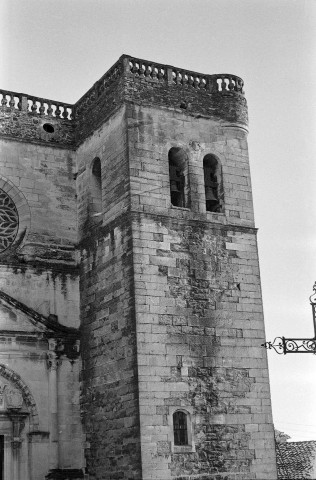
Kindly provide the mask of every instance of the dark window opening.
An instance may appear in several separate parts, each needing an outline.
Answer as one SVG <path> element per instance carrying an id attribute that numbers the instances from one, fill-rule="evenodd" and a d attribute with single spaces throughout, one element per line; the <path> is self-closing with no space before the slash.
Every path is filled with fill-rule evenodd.
<path id="1" fill-rule="evenodd" d="M 173 419 L 174 439 L 174 445 L 178 445 L 179 446 L 184 445 L 188 445 L 188 435 L 187 418 L 187 414 L 184 412 L 180 411 L 176 411 L 173 415 Z"/>
<path id="2" fill-rule="evenodd" d="M 220 174 L 219 165 L 217 159 L 212 155 L 209 154 L 204 157 L 203 164 L 204 174 L 205 192 L 206 206 L 206 210 L 212 212 L 219 212 L 220 210 L 219 192 L 220 178 L 219 179 Z"/>
<path id="3" fill-rule="evenodd" d="M 91 183 L 91 188 L 90 192 L 91 198 L 91 216 L 98 220 L 102 213 L 102 190 L 101 167 L 101 162 L 99 158 L 95 158 L 93 162 L 92 168 Z"/>
<path id="4" fill-rule="evenodd" d="M 171 205 L 178 207 L 186 207 L 187 203 L 186 199 L 188 192 L 186 192 L 187 187 L 185 179 L 186 168 L 187 169 L 185 152 L 180 148 L 174 147 L 170 149 L 168 156 L 169 160 L 169 171 L 170 187 Z"/>
<path id="5" fill-rule="evenodd" d="M 169 165 L 170 179 L 170 187 L 171 201 L 172 205 L 180 207 L 184 207 L 184 177 L 183 173 L 180 169 L 173 165 Z"/>
<path id="6" fill-rule="evenodd" d="M 53 125 L 49 124 L 50 123 L 46 123 L 43 125 L 43 129 L 48 133 L 54 133 L 54 129 Z"/>

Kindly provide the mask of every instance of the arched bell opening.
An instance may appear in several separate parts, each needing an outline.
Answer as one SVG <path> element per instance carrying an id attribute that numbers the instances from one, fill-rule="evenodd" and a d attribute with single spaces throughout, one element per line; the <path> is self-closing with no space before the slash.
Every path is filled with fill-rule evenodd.
<path id="1" fill-rule="evenodd" d="M 171 204 L 177 207 L 189 207 L 189 192 L 188 169 L 188 161 L 187 156 L 184 150 L 178 147 L 172 147 L 169 151 L 168 155 L 169 167 L 170 192 Z"/>
<path id="2" fill-rule="evenodd" d="M 102 178 L 101 163 L 100 158 L 96 157 L 93 161 L 92 164 L 90 182 L 90 217 L 93 221 L 98 223 L 102 214 Z"/>
<path id="3" fill-rule="evenodd" d="M 223 196 L 222 185 L 222 181 L 221 166 L 219 160 L 212 154 L 206 154 L 203 160 L 204 179 L 205 191 L 206 211 L 218 213 L 222 211 L 222 200 Z"/>

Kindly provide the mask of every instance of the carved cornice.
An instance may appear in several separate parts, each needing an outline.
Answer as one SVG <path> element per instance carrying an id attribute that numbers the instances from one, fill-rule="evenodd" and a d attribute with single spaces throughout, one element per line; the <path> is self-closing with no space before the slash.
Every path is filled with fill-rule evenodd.
<path id="1" fill-rule="evenodd" d="M 54 350 L 59 356 L 66 355 L 69 359 L 73 360 L 79 356 L 80 337 L 80 333 L 79 329 L 69 327 L 62 325 L 56 321 L 57 317 L 54 316 L 54 320 L 37 312 L 23 303 L 17 300 L 11 296 L 0 290 L 0 303 L 6 306 L 10 306 L 26 315 L 33 325 L 42 329 L 38 332 L 17 332 L 11 331 L 10 335 L 14 336 L 23 334 L 27 338 L 37 336 L 48 341 L 50 350 Z M 0 331 L 0 336 L 7 335 L 9 331 Z M 54 349 L 51 348 L 51 343 L 52 339 L 54 343 Z"/>
<path id="2" fill-rule="evenodd" d="M 39 324 L 45 327 L 49 330 L 53 332 L 64 334 L 68 334 L 79 335 L 78 329 L 73 328 L 62 325 L 56 322 L 56 321 L 37 312 L 23 303 L 17 300 L 13 297 L 0 290 L 0 303 L 6 303 L 25 314 L 30 318 L 31 322 L 35 325 Z"/>

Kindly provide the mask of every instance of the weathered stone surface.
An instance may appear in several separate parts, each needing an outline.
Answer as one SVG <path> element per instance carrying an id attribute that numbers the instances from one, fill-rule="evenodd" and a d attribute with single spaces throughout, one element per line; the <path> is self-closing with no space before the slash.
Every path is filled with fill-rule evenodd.
<path id="1" fill-rule="evenodd" d="M 71 147 L 74 143 L 74 129 L 75 125 L 72 121 L 65 119 L 56 119 L 56 117 L 48 116 L 44 119 L 36 113 L 25 111 L 20 111 L 5 107 L 0 108 L 1 132 L 1 136 L 20 141 L 26 141 L 30 143 L 51 145 L 53 147 Z M 48 123 L 54 127 L 54 133 L 47 133 L 42 126 Z"/>

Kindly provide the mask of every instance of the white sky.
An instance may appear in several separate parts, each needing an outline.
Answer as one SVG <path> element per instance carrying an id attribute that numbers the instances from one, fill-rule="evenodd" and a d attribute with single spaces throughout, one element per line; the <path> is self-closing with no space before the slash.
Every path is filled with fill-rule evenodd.
<path id="1" fill-rule="evenodd" d="M 315 209 L 316 205 L 316 146 L 315 141 L 316 119 L 316 0 L 4 0 L 0 1 L 0 88 L 73 103 L 92 86 L 123 53 L 208 74 L 232 73 L 244 78 L 250 118 L 249 145 L 256 221 L 258 236 L 267 337 L 270 341 L 277 335 L 313 337 L 311 310 L 308 300 L 316 275 Z M 279 356 L 270 351 L 269 358 L 274 420 L 277 428 L 290 434 L 293 440 L 316 439 L 316 357 L 310 354 Z"/>

